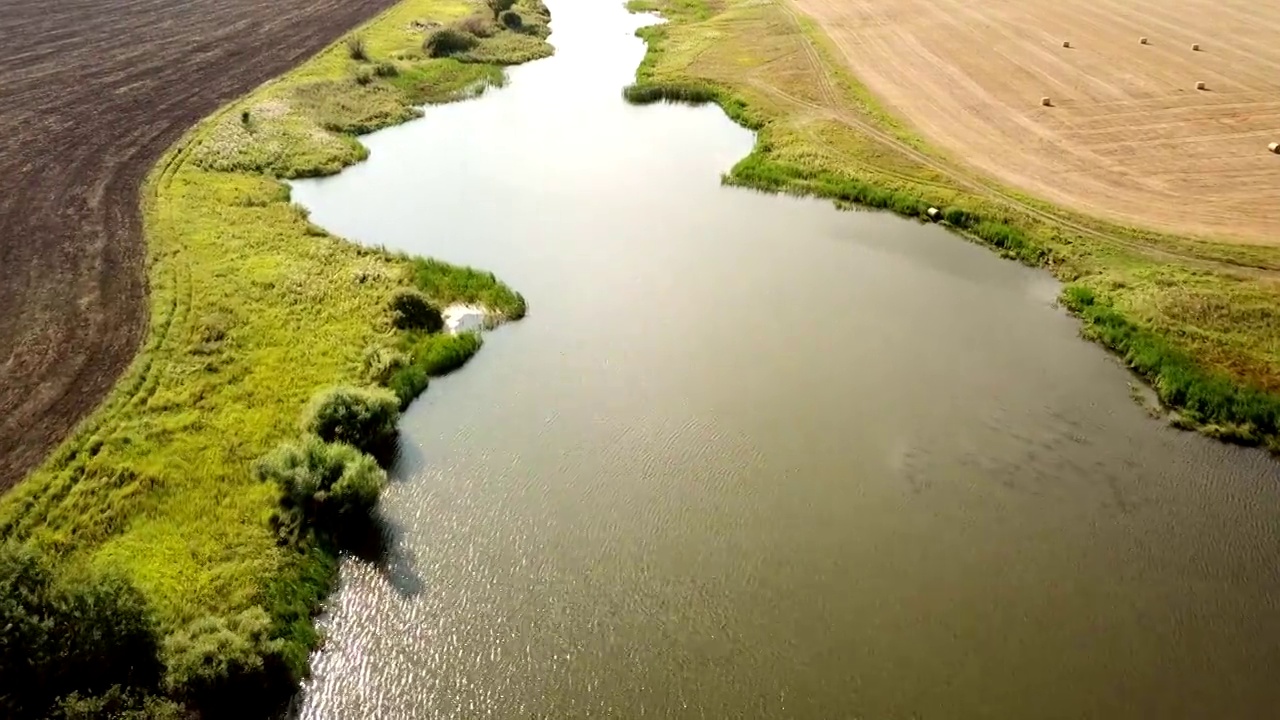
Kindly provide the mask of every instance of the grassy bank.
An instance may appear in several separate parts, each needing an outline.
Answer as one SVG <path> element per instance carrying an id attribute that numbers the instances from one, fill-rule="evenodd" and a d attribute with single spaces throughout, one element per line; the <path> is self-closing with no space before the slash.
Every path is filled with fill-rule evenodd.
<path id="1" fill-rule="evenodd" d="M 394 294 L 412 287 L 440 306 L 455 302 L 483 304 L 496 314 L 514 320 L 525 313 L 524 301 L 491 274 L 353 245 L 311 224 L 280 179 L 335 173 L 368 154 L 355 136 L 420 115 L 417 105 L 467 97 L 503 80 L 501 66 L 549 55 L 547 12 L 537 0 L 496 8 L 459 0 L 405 0 L 296 69 L 201 123 L 164 157 L 147 181 L 142 199 L 148 252 L 150 320 L 146 346 L 103 406 L 31 476 L 0 501 L 0 539 L 34 549 L 41 560 L 65 573 L 121 576 L 141 592 L 162 642 L 217 621 L 224 651 L 266 641 L 296 679 L 316 639 L 309 617 L 331 582 L 336 565 L 332 544 L 283 544 L 271 521 L 281 504 L 280 489 L 253 476 L 253 464 L 282 442 L 299 437 L 299 415 L 315 392 L 335 385 L 391 385 L 402 405 L 427 387 L 427 377 L 457 368 L 480 347 L 479 337 L 396 327 L 390 303 Z M 466 50 L 429 50 L 430 37 L 446 29 L 469 37 Z M 243 619 L 261 612 L 269 627 Z"/>
<path id="2" fill-rule="evenodd" d="M 631 0 L 631 10 L 661 12 L 669 22 L 638 31 L 649 47 L 634 84 L 623 92 L 630 102 L 717 102 L 733 120 L 758 132 L 756 148 L 725 175 L 724 182 L 761 190 L 828 197 L 843 206 L 871 207 L 946 226 L 1013 259 L 1049 269 L 1066 284 L 1062 304 L 1081 318 L 1085 335 L 1107 346 L 1152 384 L 1162 401 L 1177 411 L 1172 422 L 1227 440 L 1280 450 L 1280 250 L 1166 235 L 1114 225 L 1058 208 L 997 184 L 932 149 L 904 123 L 890 113 L 844 68 L 823 32 L 780 0 Z"/>

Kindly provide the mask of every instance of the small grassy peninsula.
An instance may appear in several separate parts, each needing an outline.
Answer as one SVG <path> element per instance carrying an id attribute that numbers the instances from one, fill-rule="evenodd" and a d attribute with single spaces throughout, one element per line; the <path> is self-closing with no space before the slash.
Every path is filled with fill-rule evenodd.
<path id="1" fill-rule="evenodd" d="M 1060 302 L 1082 320 L 1084 335 L 1105 345 L 1152 385 L 1176 425 L 1234 442 L 1280 450 L 1280 249 L 1195 237 L 1180 237 L 1120 226 L 1070 212 L 1002 186 L 934 150 L 874 98 L 838 61 L 838 54 L 821 31 L 782 0 L 630 0 L 630 10 L 660 12 L 668 22 L 638 31 L 649 46 L 634 83 L 623 92 L 630 102 L 716 102 L 733 120 L 757 132 L 756 148 L 723 177 L 726 184 L 829 198 L 843 206 L 882 209 L 925 222 L 937 222 L 1012 259 L 1047 268 L 1066 284 Z"/>
<path id="2" fill-rule="evenodd" d="M 354 245 L 311 224 L 281 179 L 331 174 L 367 156 L 356 135 L 417 117 L 420 105 L 466 98 L 503 81 L 502 66 L 549 55 L 549 14 L 539 0 L 405 0 L 302 65 L 199 124 L 162 159 L 146 184 L 142 200 L 149 253 L 150 321 L 146 345 L 108 400 L 39 468 L 0 502 L 0 714 L 7 718 L 87 718 L 250 717 L 268 714 L 293 691 L 318 640 L 310 619 L 335 576 L 337 551 L 369 547 L 372 511 L 395 451 L 398 413 L 438 375 L 459 367 L 481 347 L 479 335 L 445 333 L 440 310 L 455 302 L 483 306 L 497 319 L 518 319 L 526 312 L 523 299 L 489 273 Z"/>

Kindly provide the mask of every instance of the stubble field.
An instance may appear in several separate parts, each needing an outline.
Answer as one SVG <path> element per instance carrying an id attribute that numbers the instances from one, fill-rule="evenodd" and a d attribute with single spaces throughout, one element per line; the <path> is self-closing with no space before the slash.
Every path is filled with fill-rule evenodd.
<path id="1" fill-rule="evenodd" d="M 1280 5 L 1246 0 L 1060 0 L 1053 2 L 926 0 L 794 0 L 797 8 L 819 22 L 860 81 L 948 155 L 1031 195 L 1128 225 L 1252 244 L 1280 245 L 1280 156 L 1267 151 L 1268 143 L 1280 141 L 1280 44 L 1274 40 L 1280 25 Z M 1041 97 L 1050 97 L 1052 107 L 1041 106 Z"/>

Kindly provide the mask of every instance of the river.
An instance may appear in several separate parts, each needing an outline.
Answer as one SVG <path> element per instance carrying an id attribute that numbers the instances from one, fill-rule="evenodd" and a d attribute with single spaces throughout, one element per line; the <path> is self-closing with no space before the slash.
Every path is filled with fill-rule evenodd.
<path id="1" fill-rule="evenodd" d="M 349 238 L 490 269 L 527 296 L 530 316 L 488 334 L 483 351 L 461 372 L 437 382 L 403 417 L 403 454 L 380 508 L 392 542 L 385 564 L 346 559 L 321 624 L 328 635 L 300 701 L 303 718 L 1264 718 L 1280 709 L 1280 465 L 1265 456 L 1171 429 L 1130 399 L 1131 377 L 1055 306 L 1056 282 L 933 227 L 879 213 L 838 211 L 825 203 L 720 187 L 718 176 L 751 148 L 752 137 L 711 107 L 628 107 L 619 96 L 645 51 L 633 30 L 645 21 L 608 0 L 553 2 L 556 57 L 512 70 L 510 85 L 475 101 L 427 109 L 425 118 L 366 137 L 371 159 L 332 178 L 296 183 L 294 196 L 320 225 Z"/>

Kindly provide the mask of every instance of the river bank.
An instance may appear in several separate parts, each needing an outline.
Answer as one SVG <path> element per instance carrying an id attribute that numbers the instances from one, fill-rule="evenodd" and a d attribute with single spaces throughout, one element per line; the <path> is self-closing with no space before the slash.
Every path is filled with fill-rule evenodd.
<path id="1" fill-rule="evenodd" d="M 935 152 L 906 125 L 889 114 L 836 60 L 827 37 L 784 2 L 677 0 L 633 0 L 631 10 L 661 12 L 670 22 L 640 30 L 650 49 L 625 97 L 634 102 L 716 102 L 737 122 L 758 132 L 757 147 L 725 175 L 725 183 L 828 198 L 847 206 L 869 206 L 929 222 L 928 209 L 937 208 L 942 224 L 1023 263 L 1045 267 L 1066 284 L 1060 302 L 1082 319 L 1084 335 L 1108 347 L 1154 388 L 1174 424 L 1229 441 L 1280 450 L 1280 252 L 1263 247 L 1222 244 L 1119 227 L 1057 208 L 997 185 Z"/>
<path id="2" fill-rule="evenodd" d="M 388 307 L 394 295 L 409 288 L 423 292 L 439 309 L 456 304 L 479 306 L 496 318 L 517 319 L 525 313 L 524 299 L 489 273 L 354 245 L 311 224 L 290 198 L 287 178 L 332 174 L 368 156 L 355 136 L 421 116 L 419 105 L 465 99 L 503 81 L 503 66 L 550 55 L 546 8 L 534 0 L 498 8 L 451 0 L 405 0 L 353 31 L 310 60 L 201 122 L 166 155 L 152 173 L 141 197 L 148 250 L 149 326 L 144 348 L 108 399 L 48 460 L 0 501 L 0 538 L 36 549 L 45 560 L 67 571 L 120 574 L 142 593 L 164 647 L 180 633 L 195 637 L 213 622 L 230 636 L 208 640 L 209 665 L 234 674 L 264 667 L 259 647 L 271 647 L 265 665 L 283 662 L 296 683 L 317 640 L 310 617 L 335 576 L 336 550 L 325 543 L 282 545 L 271 523 L 279 501 L 278 489 L 256 479 L 250 467 L 276 445 L 297 436 L 301 409 L 315 393 L 330 386 L 388 384 L 405 404 L 427 386 L 427 378 L 460 367 L 480 346 L 478 335 L 399 330 Z M 445 28 L 460 29 L 467 46 L 429 53 L 426 41 Z M 239 638 L 240 619 L 260 610 L 271 622 L 264 641 L 257 626 Z M 183 700 L 185 688 L 175 687 L 168 694 Z"/>

